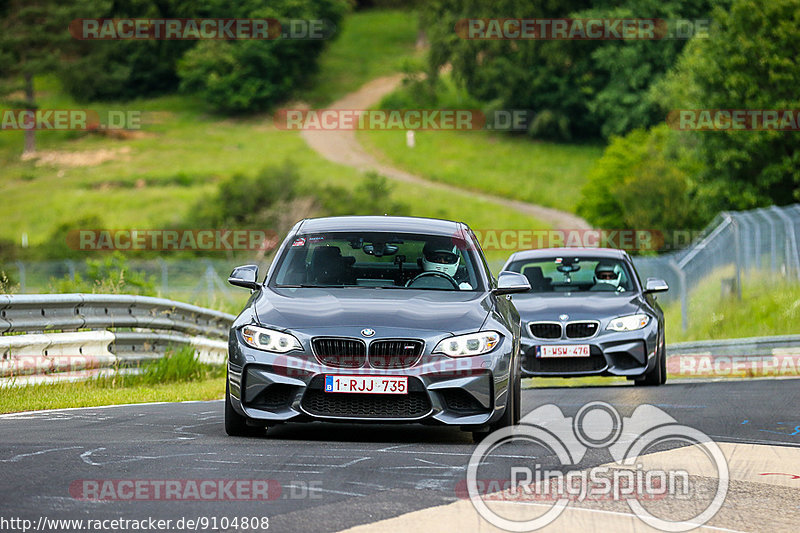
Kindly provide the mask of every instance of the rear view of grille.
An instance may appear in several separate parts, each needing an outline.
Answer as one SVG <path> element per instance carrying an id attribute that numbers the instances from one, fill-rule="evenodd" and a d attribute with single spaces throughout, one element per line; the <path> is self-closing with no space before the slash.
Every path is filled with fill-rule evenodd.
<path id="1" fill-rule="evenodd" d="M 325 365 L 343 368 L 359 368 L 364 366 L 366 358 L 366 346 L 364 342 L 358 339 L 336 338 L 315 338 L 312 342 L 314 352 L 320 361 Z"/>
<path id="2" fill-rule="evenodd" d="M 431 408 L 427 394 L 421 391 L 411 392 L 404 395 L 387 395 L 336 393 L 327 393 L 319 389 L 308 389 L 304 395 L 302 402 L 303 407 L 309 414 L 321 416 L 365 418 L 418 418 L 428 413 Z"/>
<path id="3" fill-rule="evenodd" d="M 382 340 L 371 343 L 369 349 L 369 362 L 374 368 L 389 369 L 405 368 L 413 365 L 422 353 L 423 347 L 423 342 L 416 340 Z"/>
<path id="4" fill-rule="evenodd" d="M 561 338 L 561 325 L 557 323 L 543 322 L 531 323 L 529 326 L 531 334 L 535 337 L 547 339 L 556 339 Z"/>
<path id="5" fill-rule="evenodd" d="M 592 337 L 598 331 L 598 322 L 592 321 L 587 321 L 583 322 L 573 322 L 566 325 L 566 336 L 571 339 Z"/>

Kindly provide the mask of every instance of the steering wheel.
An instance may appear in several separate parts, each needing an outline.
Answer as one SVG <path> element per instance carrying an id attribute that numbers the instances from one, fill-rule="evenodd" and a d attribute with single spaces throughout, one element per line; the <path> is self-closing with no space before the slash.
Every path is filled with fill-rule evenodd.
<path id="1" fill-rule="evenodd" d="M 451 276 L 445 273 L 437 271 L 428 271 L 420 274 L 411 280 L 406 283 L 406 288 L 413 288 L 412 286 L 420 280 L 425 278 L 432 277 L 442 278 L 451 284 L 454 289 L 458 290 L 459 286 L 458 282 Z"/>

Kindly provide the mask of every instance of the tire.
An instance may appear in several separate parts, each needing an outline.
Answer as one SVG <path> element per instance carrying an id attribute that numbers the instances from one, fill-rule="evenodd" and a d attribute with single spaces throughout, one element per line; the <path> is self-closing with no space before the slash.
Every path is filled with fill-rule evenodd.
<path id="1" fill-rule="evenodd" d="M 634 384 L 637 386 L 657 386 L 663 384 L 666 380 L 666 366 L 665 355 L 662 350 L 657 350 L 656 357 L 657 359 L 653 369 L 642 377 L 641 379 L 635 380 Z"/>
<path id="2" fill-rule="evenodd" d="M 660 386 L 666 383 L 667 379 L 666 356 L 665 342 L 662 340 L 661 349 L 661 358 L 660 362 L 661 366 L 661 373 Z"/>
<path id="3" fill-rule="evenodd" d="M 249 427 L 246 422 L 248 420 L 233 409 L 230 398 L 229 384 L 226 376 L 225 409 L 224 416 L 225 430 L 228 436 L 245 436 L 253 434 L 253 428 Z"/>

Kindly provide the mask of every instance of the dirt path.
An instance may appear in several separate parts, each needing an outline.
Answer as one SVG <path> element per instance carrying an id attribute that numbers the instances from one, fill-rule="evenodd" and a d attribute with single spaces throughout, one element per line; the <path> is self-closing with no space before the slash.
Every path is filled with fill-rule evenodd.
<path id="1" fill-rule="evenodd" d="M 555 229 L 586 229 L 591 227 L 585 220 L 570 213 L 555 209 L 465 189 L 452 185 L 431 181 L 380 162 L 361 145 L 356 138 L 355 132 L 351 130 L 323 131 L 314 131 L 306 130 L 302 135 L 311 148 L 330 161 L 350 166 L 363 171 L 373 170 L 387 177 L 413 184 L 433 187 L 456 193 L 465 193 L 477 198 L 489 201 L 534 217 L 548 224 Z M 330 105 L 328 109 L 367 109 L 377 103 L 387 94 L 393 91 L 402 80 L 402 73 L 375 79 Z"/>

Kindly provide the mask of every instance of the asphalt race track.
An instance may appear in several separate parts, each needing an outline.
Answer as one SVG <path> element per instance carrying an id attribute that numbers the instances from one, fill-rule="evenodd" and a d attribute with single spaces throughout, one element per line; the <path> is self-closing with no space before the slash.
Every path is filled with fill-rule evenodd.
<path id="1" fill-rule="evenodd" d="M 0 516 L 31 520 L 35 527 L 41 519 L 160 519 L 207 519 L 209 532 L 215 517 L 218 530 L 238 531 L 241 527 L 220 528 L 222 517 L 269 517 L 269 531 L 338 531 L 358 526 L 359 531 L 400 531 L 415 523 L 420 531 L 449 530 L 446 511 L 436 514 L 442 523 L 425 524 L 425 513 L 411 513 L 433 507 L 450 508 L 459 500 L 455 489 L 465 478 L 467 463 L 475 447 L 468 435 L 456 429 L 431 426 L 358 425 L 317 423 L 279 426 L 260 437 L 232 438 L 224 435 L 222 401 L 173 404 L 149 404 L 0 415 Z M 589 401 L 605 401 L 627 417 L 639 404 L 651 404 L 672 416 L 678 423 L 698 429 L 722 446 L 731 461 L 731 483 L 724 506 L 708 524 L 711 530 L 798 530 L 800 519 L 800 381 L 793 379 L 769 379 L 744 381 L 680 382 L 654 388 L 619 386 L 575 388 L 545 388 L 523 391 L 523 414 L 545 404 L 556 404 L 568 417 Z M 274 480 L 281 485 L 271 501 L 193 501 L 81 499 L 84 480 L 242 480 Z M 603 530 L 602 521 L 624 515 L 623 508 L 603 512 L 604 502 L 595 502 L 590 518 L 581 518 Z M 611 462 L 608 449 L 589 449 L 579 465 L 587 467 Z M 762 460 L 779 457 L 767 473 L 748 467 L 747 449 Z M 522 460 L 526 451 L 510 449 L 498 459 Z M 556 456 L 536 455 L 537 463 L 559 467 Z M 470 518 L 474 530 L 492 530 L 474 514 Z M 4 531 L 21 530 L 6 522 Z M 557 530 L 567 525 L 556 521 Z"/>

